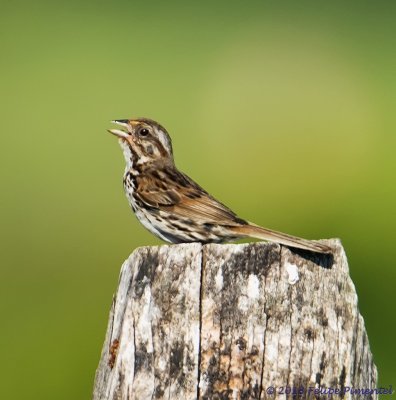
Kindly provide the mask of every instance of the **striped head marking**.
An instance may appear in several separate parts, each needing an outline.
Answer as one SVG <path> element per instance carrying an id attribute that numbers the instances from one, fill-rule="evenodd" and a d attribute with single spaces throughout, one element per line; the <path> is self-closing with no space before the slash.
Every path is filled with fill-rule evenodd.
<path id="1" fill-rule="evenodd" d="M 139 119 L 121 120 L 117 120 L 111 121 L 123 127 L 120 129 L 112 129 L 108 131 L 118 137 L 128 166 L 136 165 L 158 161 L 173 161 L 173 156 L 171 139 L 165 128 L 153 120 L 146 118 L 137 118 Z"/>

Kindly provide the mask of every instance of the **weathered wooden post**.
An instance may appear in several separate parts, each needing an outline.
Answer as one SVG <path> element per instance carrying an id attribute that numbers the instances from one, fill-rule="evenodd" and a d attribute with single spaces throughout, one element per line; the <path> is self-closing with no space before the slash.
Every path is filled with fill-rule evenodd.
<path id="1" fill-rule="evenodd" d="M 319 255 L 264 243 L 217 245 L 184 244 L 178 245 L 140 248 L 133 252 L 122 268 L 117 292 L 112 305 L 106 337 L 95 381 L 93 400 L 144 399 L 236 399 L 295 398 L 350 398 L 352 388 L 369 389 L 376 388 L 377 374 L 370 350 L 363 320 L 358 310 L 355 288 L 350 278 L 346 257 L 339 240 L 326 241 L 335 249 L 333 256 Z M 323 390 L 338 390 L 342 392 L 327 393 Z"/>

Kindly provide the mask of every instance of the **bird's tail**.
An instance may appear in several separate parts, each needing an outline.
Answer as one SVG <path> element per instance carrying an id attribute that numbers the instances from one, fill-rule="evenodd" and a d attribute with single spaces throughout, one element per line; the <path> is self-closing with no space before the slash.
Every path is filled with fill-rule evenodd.
<path id="1" fill-rule="evenodd" d="M 332 249 L 328 246 L 320 243 L 296 237 L 283 233 L 264 228 L 249 222 L 247 225 L 240 225 L 232 228 L 232 230 L 238 233 L 242 236 L 252 237 L 278 243 L 284 245 L 320 253 L 331 253 Z"/>

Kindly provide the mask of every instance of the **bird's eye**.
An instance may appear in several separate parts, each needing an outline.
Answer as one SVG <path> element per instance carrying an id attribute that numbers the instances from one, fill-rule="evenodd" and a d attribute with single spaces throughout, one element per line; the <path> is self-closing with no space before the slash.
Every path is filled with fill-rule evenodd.
<path id="1" fill-rule="evenodd" d="M 147 136 L 149 134 L 149 130 L 145 128 L 141 128 L 139 131 L 139 135 L 142 136 Z"/>

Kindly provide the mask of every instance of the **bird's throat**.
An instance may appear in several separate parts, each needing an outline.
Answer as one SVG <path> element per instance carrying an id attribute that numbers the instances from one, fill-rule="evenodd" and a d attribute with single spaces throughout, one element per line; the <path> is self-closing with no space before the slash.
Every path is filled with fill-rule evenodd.
<path id="1" fill-rule="evenodd" d="M 119 139 L 119 143 L 123 153 L 126 164 L 126 170 L 128 170 L 132 169 L 134 164 L 136 160 L 136 157 L 128 142 L 127 141 L 123 139 Z"/>

